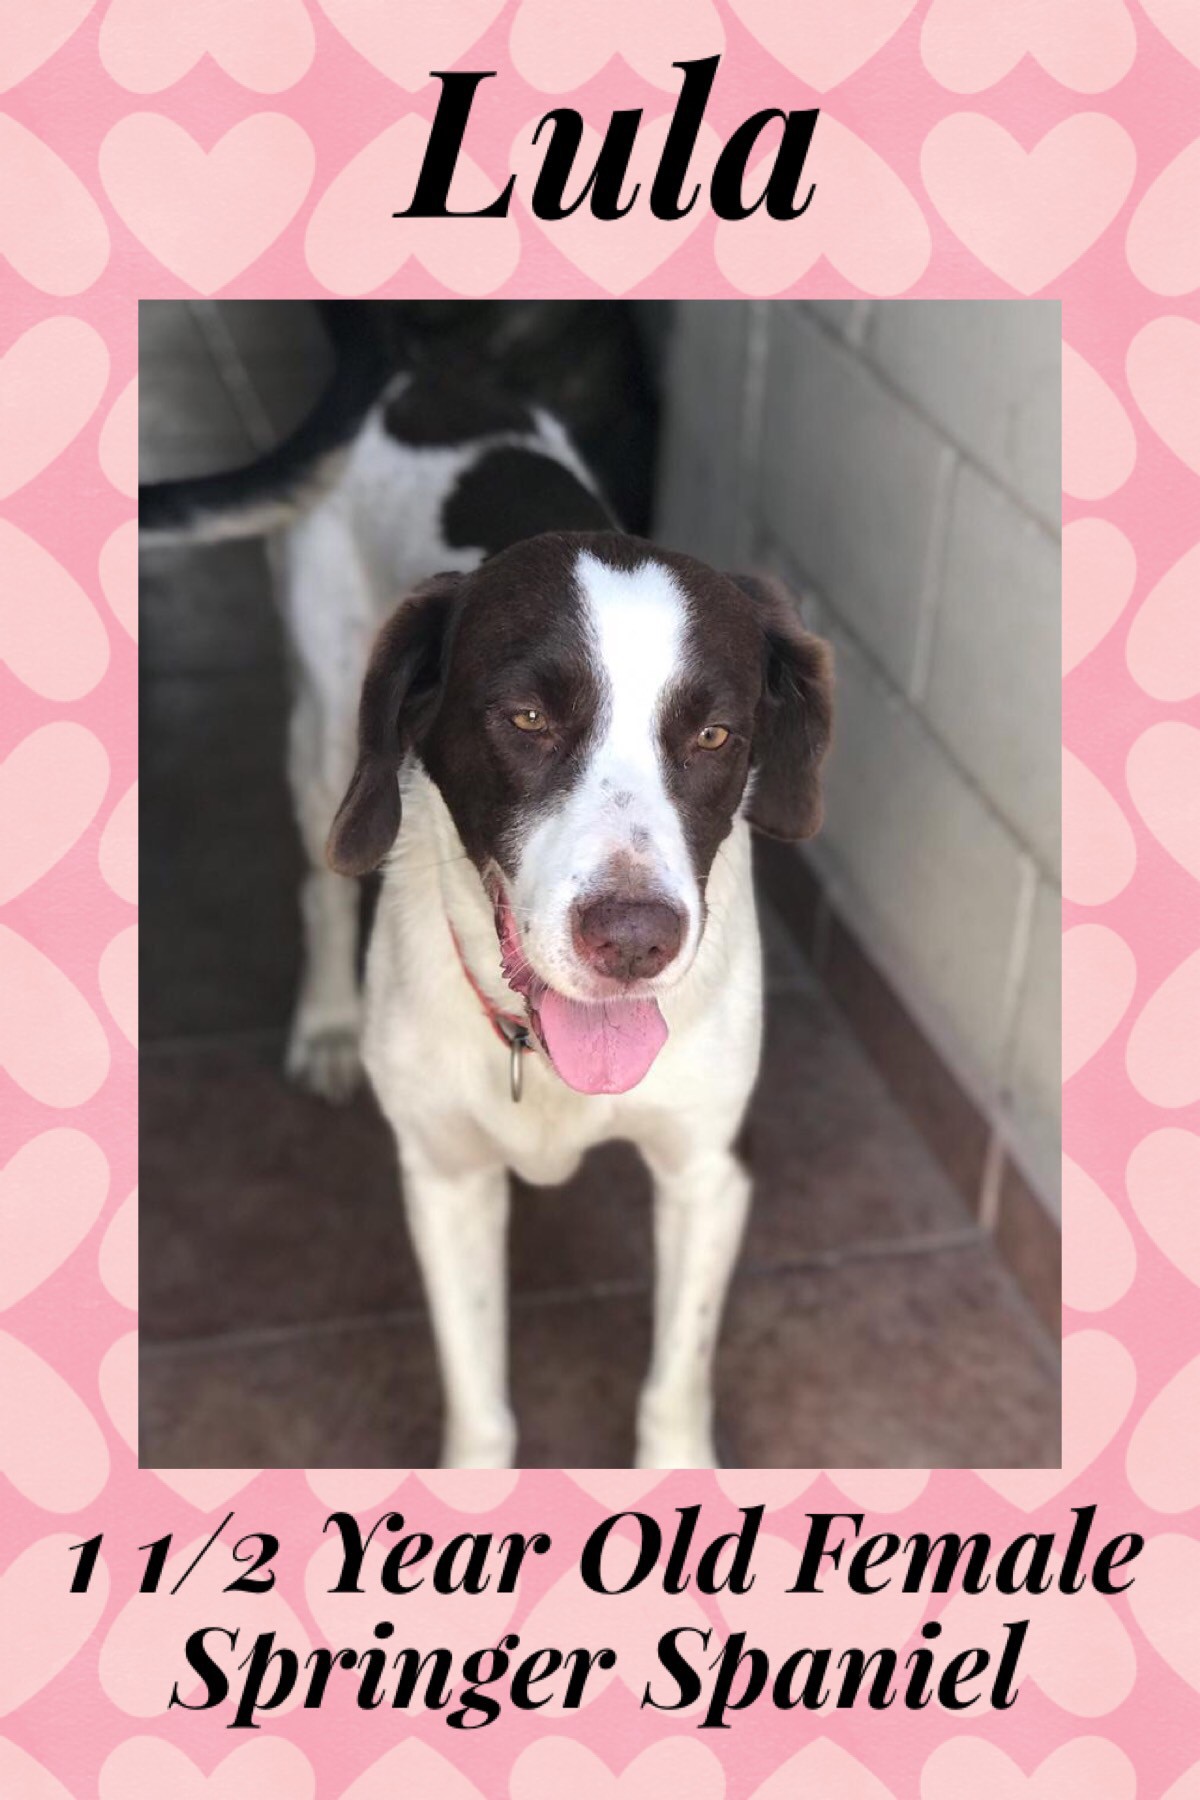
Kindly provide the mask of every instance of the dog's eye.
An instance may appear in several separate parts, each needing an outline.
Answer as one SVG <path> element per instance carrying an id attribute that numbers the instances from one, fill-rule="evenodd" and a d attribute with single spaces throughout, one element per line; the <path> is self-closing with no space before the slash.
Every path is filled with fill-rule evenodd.
<path id="1" fill-rule="evenodd" d="M 521 731 L 535 733 L 545 732 L 548 728 L 548 721 L 545 715 L 535 708 L 524 708 L 511 715 L 511 723 Z"/>
<path id="2" fill-rule="evenodd" d="M 696 743 L 699 748 L 707 750 L 716 750 L 724 746 L 728 740 L 730 735 L 729 729 L 721 725 L 711 724 L 706 726 L 697 734 Z"/>

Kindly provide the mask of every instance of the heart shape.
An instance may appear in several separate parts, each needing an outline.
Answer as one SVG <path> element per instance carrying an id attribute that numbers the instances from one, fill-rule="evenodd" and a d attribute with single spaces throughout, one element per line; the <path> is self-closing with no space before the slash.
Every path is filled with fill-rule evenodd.
<path id="1" fill-rule="evenodd" d="M 310 190 L 316 156 L 310 138 L 294 120 L 282 114 L 262 113 L 240 120 L 206 152 L 178 123 L 160 114 L 143 112 L 128 114 L 114 125 L 100 145 L 100 176 L 109 200 L 132 234 L 152 256 L 196 291 L 209 295 L 224 287 L 267 251 L 289 224 Z"/>
<path id="2" fill-rule="evenodd" d="M 86 593 L 49 552 L 6 519 L 0 519 L 0 657 L 24 685 L 43 698 L 59 701 L 79 699 L 97 685 L 109 664 L 109 643 L 103 624 Z"/>
<path id="3" fill-rule="evenodd" d="M 158 1796 L 171 1796 L 171 1800 L 285 1800 L 311 1800 L 315 1792 L 315 1776 L 306 1756 L 293 1744 L 284 1739 L 265 1737 L 243 1744 L 226 1756 L 206 1777 L 177 1745 L 148 1735 L 139 1735 L 122 1742 L 109 1755 L 99 1771 L 99 1800 L 149 1800 Z"/>
<path id="4" fill-rule="evenodd" d="M 137 520 L 133 519 L 118 527 L 105 542 L 100 553 L 98 571 L 101 586 L 111 609 L 136 644 L 138 640 L 138 533 Z"/>
<path id="5" fill-rule="evenodd" d="M 1172 296 L 1190 293 L 1200 286 L 1200 221 L 1195 197 L 1200 190 L 1200 136 L 1170 162 L 1143 195 L 1132 217 L 1126 241 L 1127 258 L 1134 274 L 1142 284 L 1157 294 Z"/>
<path id="6" fill-rule="evenodd" d="M 155 92 L 176 84 L 206 55 L 240 86 L 262 93 L 282 92 L 300 80 L 312 62 L 315 40 L 312 25 L 301 0 L 256 0 L 254 7 L 214 6 L 210 0 L 175 0 L 166 8 L 156 0 L 112 0 L 100 28 L 99 59 L 110 76 L 124 88 L 137 93 Z"/>
<path id="7" fill-rule="evenodd" d="M 433 1748 L 417 1739 L 409 1738 L 387 1752 L 352 1783 L 340 1800 L 397 1800 L 397 1796 L 436 1796 L 438 1800 L 484 1800 L 483 1794 L 464 1774 Z"/>
<path id="8" fill-rule="evenodd" d="M 1025 296 L 1047 287 L 1091 248 L 1112 222 L 1132 187 L 1137 153 L 1130 135 L 1113 119 L 1098 113 L 1079 113 L 1053 126 L 1029 152 L 999 123 L 978 113 L 957 113 L 938 121 L 925 140 L 921 154 L 922 173 L 930 198 L 952 232 L 992 272 Z"/>
<path id="9" fill-rule="evenodd" d="M 763 47 L 805 85 L 823 94 L 853 75 L 893 37 L 913 11 L 915 0 L 861 0 L 853 6 L 833 6 L 825 0 L 792 0 L 784 7 L 771 0 L 731 0 L 732 10 Z"/>
<path id="10" fill-rule="evenodd" d="M 138 379 L 134 376 L 112 407 L 101 431 L 99 446 L 100 467 L 118 491 L 131 498 L 137 495 L 138 471 Z"/>
<path id="11" fill-rule="evenodd" d="M 167 1487 L 200 1511 L 210 1512 L 246 1488 L 263 1471 L 256 1469 L 173 1469 L 154 1471 L 158 1479 Z"/>
<path id="12" fill-rule="evenodd" d="M 1126 1071 L 1138 1093 L 1155 1105 L 1170 1109 L 1190 1105 L 1200 1098 L 1200 1037 L 1195 1028 L 1200 1012 L 1200 950 L 1185 958 L 1163 981 L 1142 1008 L 1130 1032 L 1126 1055 Z"/>
<path id="13" fill-rule="evenodd" d="M 102 337 L 84 321 L 64 316 L 39 320 L 8 348 L 0 363 L 0 498 L 8 497 L 33 479 L 70 445 L 97 407 L 108 379 L 109 355 Z"/>
<path id="14" fill-rule="evenodd" d="M 110 1419 L 125 1442 L 136 1456 L 138 1440 L 138 1341 L 136 1332 L 129 1332 L 114 1342 L 102 1358 L 97 1372 L 100 1395 Z"/>
<path id="15" fill-rule="evenodd" d="M 136 904 L 138 889 L 138 784 L 136 780 L 113 810 L 104 827 L 99 846 L 99 864 L 101 873 L 108 886 L 122 899 Z"/>
<path id="16" fill-rule="evenodd" d="M 1087 1471 L 1112 1441 L 1131 1408 L 1137 1381 L 1135 1364 L 1127 1348 L 1114 1337 L 1101 1331 L 1085 1330 L 1073 1335 L 1063 1343 L 1062 1396 L 1063 1434 L 1061 1467 L 1053 1469 L 998 1469 L 977 1471 L 979 1478 L 1022 1512 L 1032 1512 L 1060 1494 Z"/>
<path id="17" fill-rule="evenodd" d="M 410 1472 L 406 1470 L 345 1470 L 324 1468 L 305 1471 L 305 1479 L 313 1492 L 328 1508 L 360 1514 L 379 1505 L 391 1497 Z"/>
<path id="18" fill-rule="evenodd" d="M 1155 432 L 1193 472 L 1200 475 L 1200 409 L 1193 400 L 1200 387 L 1200 323 L 1178 315 L 1165 315 L 1151 321 L 1131 340 L 1125 369 L 1137 404 Z"/>
<path id="19" fill-rule="evenodd" d="M 417 1472 L 418 1480 L 444 1505 L 465 1513 L 482 1513 L 494 1510 L 516 1489 L 520 1474 L 514 1470 L 423 1470 Z"/>
<path id="20" fill-rule="evenodd" d="M 1138 1561 L 1138 1578 L 1129 1591 L 1128 1600 L 1135 1620 L 1154 1649 L 1185 1683 L 1200 1692 L 1200 1638 L 1195 1623 L 1200 1614 L 1200 1541 L 1180 1534 L 1163 1534 L 1148 1541 Z"/>
<path id="21" fill-rule="evenodd" d="M 0 1469 L 16 1489 L 35 1505 L 52 1512 L 73 1512 L 92 1503 L 104 1487 L 110 1469 L 107 1442 L 89 1411 L 70 1385 L 37 1354 L 9 1333 L 0 1332 Z"/>
<path id="22" fill-rule="evenodd" d="M 38 6 L 30 6 L 27 0 L 0 0 L 0 92 L 15 87 L 51 57 L 74 33 L 93 8 L 96 0 L 42 0 Z"/>
<path id="23" fill-rule="evenodd" d="M 1136 462 L 1137 440 L 1126 412 L 1110 388 L 1086 360 L 1064 341 L 1062 347 L 1062 371 L 1063 489 L 1073 497 L 1088 500 L 1102 499 L 1120 488 L 1128 478 Z"/>
<path id="24" fill-rule="evenodd" d="M 651 1470 L 569 1470 L 564 1471 L 575 1484 L 588 1494 L 609 1512 L 636 1508 L 644 1497 L 667 1478 L 667 1472 Z"/>
<path id="25" fill-rule="evenodd" d="M 798 1796 L 835 1800 L 897 1800 L 897 1796 L 851 1754 L 827 1737 L 819 1737 L 812 1741 L 778 1768 L 752 1795 L 751 1800 L 797 1800 Z"/>
<path id="26" fill-rule="evenodd" d="M 1200 1503 L 1200 1436 L 1194 1428 L 1200 1410 L 1200 1356 L 1181 1367 L 1144 1410 L 1131 1437 L 1125 1467 L 1131 1488 L 1139 1498 L 1159 1512 L 1176 1513 L 1188 1511 Z"/>
<path id="27" fill-rule="evenodd" d="M 1180 1776 L 1162 1796 L 1162 1800 L 1200 1800 L 1200 1762 L 1196 1762 Z"/>
<path id="28" fill-rule="evenodd" d="M 138 927 L 134 925 L 117 934 L 108 944 L 101 955 L 98 972 L 101 991 L 110 1012 L 131 1044 L 136 1048 L 138 1041 Z"/>
<path id="29" fill-rule="evenodd" d="M 39 1762 L 10 1740 L 0 1737 L 0 1792 L 15 1796 L 20 1796 L 20 1800 L 73 1800 L 66 1788 Z"/>
<path id="30" fill-rule="evenodd" d="M 1144 691 L 1162 702 L 1186 701 L 1200 692 L 1200 611 L 1195 598 L 1200 589 L 1200 545 L 1199 541 L 1158 581 L 1134 617 L 1125 649 L 1130 672 Z"/>
<path id="31" fill-rule="evenodd" d="M 504 0 L 457 0 L 454 6 L 411 6 L 403 8 L 380 6 L 376 0 L 320 0 L 321 9 L 339 32 L 372 67 L 407 91 L 415 92 L 431 80 L 431 71 L 452 68 L 486 31 L 503 9 Z"/>
<path id="32" fill-rule="evenodd" d="M 95 283 L 109 259 L 110 241 L 105 220 L 90 192 L 58 154 L 28 129 L 9 116 L 0 114 L 0 163 L 6 175 L 0 187 L 0 252 L 22 278 L 43 292 L 57 296 L 75 295 Z"/>
<path id="33" fill-rule="evenodd" d="M 69 1592 L 69 1573 L 75 1565 L 70 1546 L 78 1541 L 78 1531 L 44 1537 L 26 1547 L 0 1575 L 0 1618 L 21 1621 L 21 1630 L 0 1633 L 0 1716 L 14 1712 L 55 1678 L 75 1657 L 90 1637 L 107 1604 L 110 1577 L 102 1556 L 98 1558 L 86 1591 L 80 1595 Z"/>
<path id="34" fill-rule="evenodd" d="M 748 1506 L 762 1501 L 770 1511 L 790 1504 L 803 1493 L 823 1474 L 841 1494 L 858 1506 L 872 1512 L 892 1512 L 904 1510 L 923 1492 L 929 1481 L 929 1472 L 924 1470 L 851 1469 L 847 1470 L 760 1471 L 724 1470 L 717 1472 L 717 1483 L 735 1505 Z"/>
<path id="35" fill-rule="evenodd" d="M 1147 728 L 1134 742 L 1127 758 L 1126 775 L 1131 797 L 1144 823 L 1162 848 L 1196 880 L 1200 879 L 1200 730 L 1182 720 L 1165 719 Z"/>
<path id="36" fill-rule="evenodd" d="M 720 221 L 715 236 L 715 259 L 729 281 L 742 292 L 758 296 L 774 294 L 797 283 L 822 255 L 847 282 L 866 293 L 881 295 L 902 293 L 919 279 L 928 264 L 933 244 L 926 219 L 901 179 L 881 156 L 839 121 L 823 111 L 815 131 L 803 178 L 817 189 L 811 206 L 799 221 L 773 220 L 760 208 L 744 221 Z M 766 159 L 746 178 L 746 192 L 758 193 L 767 176 Z"/>
<path id="37" fill-rule="evenodd" d="M 103 1206 L 109 1183 L 109 1167 L 103 1152 L 89 1135 L 71 1128 L 57 1128 L 40 1133 L 20 1146 L 0 1173 L 0 1310 L 6 1309 L 37 1288 L 64 1263 L 90 1231 Z"/>
<path id="38" fill-rule="evenodd" d="M 1062 536 L 1062 638 L 1064 675 L 1082 661 L 1103 639 L 1120 616 L 1132 592 L 1137 570 L 1136 553 L 1128 538 L 1106 519 L 1094 518 L 1078 519 L 1064 528 Z"/>
<path id="39" fill-rule="evenodd" d="M 306 1479 L 314 1494 L 332 1509 L 346 1510 L 359 1514 L 378 1507 L 391 1498 L 412 1472 L 407 1470 L 349 1470 L 317 1469 L 306 1471 Z M 514 1470 L 446 1471 L 423 1470 L 416 1473 L 420 1482 L 444 1504 L 456 1510 L 471 1513 L 492 1511 L 515 1490 L 519 1476 Z"/>
<path id="40" fill-rule="evenodd" d="M 1098 1800 L 1134 1800 L 1138 1775 L 1128 1757 L 1117 1745 L 1101 1737 L 1080 1737 L 1058 1745 L 1028 1776 L 999 1746 L 982 1738 L 964 1735 L 938 1745 L 928 1758 L 921 1773 L 921 1800 L 960 1800 L 969 1793 L 979 1800 Z"/>
<path id="41" fill-rule="evenodd" d="M 561 221 L 534 220 L 546 237 L 571 264 L 610 294 L 623 294 L 637 286 L 676 253 L 708 215 L 707 187 L 721 144 L 716 132 L 706 124 L 701 127 L 685 181 L 685 195 L 698 183 L 702 191 L 691 211 L 679 220 L 660 221 L 649 211 L 648 196 L 671 120 L 668 114 L 640 124 L 622 191 L 623 204 L 640 184 L 641 194 L 626 216 L 613 222 L 597 219 L 585 205 Z M 510 165 L 517 178 L 517 193 L 524 199 L 531 194 L 545 147 L 545 133 L 537 147 L 532 141 L 539 122 L 534 118 L 519 132 L 510 152 Z M 567 186 L 569 199 L 594 165 L 601 141 L 600 134 L 585 123 L 575 166 L 575 179 Z"/>
<path id="42" fill-rule="evenodd" d="M 136 1311 L 138 1303 L 138 1192 L 135 1188 L 112 1216 L 101 1242 L 98 1264 L 101 1279 L 106 1289 L 120 1305 Z"/>
<path id="43" fill-rule="evenodd" d="M 1200 12 L 1186 0 L 1141 0 L 1143 9 L 1166 38 L 1181 55 L 1200 69 Z"/>
<path id="44" fill-rule="evenodd" d="M 0 923 L 0 988 L 6 999 L 0 1010 L 0 1066 L 23 1091 L 45 1106 L 74 1108 L 92 1097 L 107 1076 L 110 1059 L 108 1041 L 92 1009 L 67 976 L 47 956 Z"/>
<path id="45" fill-rule="evenodd" d="M 1132 829 L 1114 798 L 1084 762 L 1064 747 L 1062 754 L 1062 898 L 1078 905 L 1097 906 L 1112 900 L 1129 885 L 1138 859 Z"/>
<path id="46" fill-rule="evenodd" d="M 1085 1066 L 1110 1038 L 1128 1009 L 1136 985 L 1137 971 L 1133 952 L 1116 931 L 1097 923 L 1075 926 L 1064 933 L 1062 945 L 1062 1071 L 1064 1083 Z"/>
<path id="47" fill-rule="evenodd" d="M 246 1562 L 236 1562 L 231 1553 L 236 1537 L 219 1537 L 203 1555 L 176 1594 L 171 1592 L 206 1543 L 207 1532 L 171 1555 L 164 1568 L 157 1593 L 132 1593 L 108 1626 L 98 1656 L 99 1687 L 112 1703 L 129 1715 L 146 1718 L 167 1714 L 173 1688 L 177 1685 L 181 1700 L 196 1700 L 202 1682 L 186 1662 L 184 1647 L 188 1634 L 202 1622 L 219 1622 L 223 1629 L 239 1632 L 239 1645 L 248 1645 L 260 1633 L 275 1632 L 277 1640 L 295 1651 L 303 1664 L 312 1642 L 295 1612 L 282 1597 L 278 1581 L 268 1593 L 225 1592 L 231 1582 L 246 1571 Z M 270 1716 L 273 1721 L 299 1704 L 304 1693 L 294 1690 Z"/>
<path id="48" fill-rule="evenodd" d="M 1126 1170 L 1126 1186 L 1138 1220 L 1161 1252 L 1191 1281 L 1200 1287 L 1200 1205 L 1196 1204 L 1200 1188 L 1200 1136 L 1178 1127 L 1165 1127 L 1149 1133 L 1133 1150 Z"/>
<path id="49" fill-rule="evenodd" d="M 64 719 L 33 730 L 17 744 L 0 767 L 0 839 L 5 849 L 0 871 L 0 905 L 8 902 L 34 885 L 69 853 L 95 817 L 107 788 L 109 776 L 108 757 L 99 739 L 88 728 Z"/>
<path id="50" fill-rule="evenodd" d="M 1043 1594 L 1006 1595 L 997 1591 L 993 1581 L 979 1595 L 960 1592 L 952 1596 L 939 1616 L 944 1631 L 938 1641 L 938 1657 L 944 1662 L 973 1646 L 1001 1647 L 1005 1641 L 1004 1625 L 1015 1618 L 1029 1617 L 1030 1626 L 1021 1657 L 1018 1703 L 1032 1681 L 1055 1707 L 1079 1717 L 1096 1718 L 1116 1710 L 1133 1688 L 1138 1664 L 1131 1638 L 1112 1602 L 1090 1586 L 1070 1595 L 1053 1586 Z M 1130 1596 L 1138 1594 L 1143 1565 L 1140 1559 Z M 1050 1558 L 1052 1577 L 1061 1569 L 1061 1559 Z M 994 1563 L 988 1565 L 988 1574 L 994 1577 Z"/>
<path id="51" fill-rule="evenodd" d="M 726 42 L 723 26 L 712 0 L 663 0 L 649 8 L 639 0 L 610 0 L 604 7 L 576 8 L 566 13 L 557 0 L 522 0 L 512 24 L 509 52 L 514 66 L 525 80 L 541 91 L 566 93 L 587 83 L 618 55 L 645 80 L 664 89 L 677 88 L 681 76 L 673 64 L 722 54 Z"/>
<path id="52" fill-rule="evenodd" d="M 1097 93 L 1114 86 L 1130 70 L 1136 51 L 1136 33 L 1122 0 L 1039 0 L 1036 6 L 995 7 L 990 0 L 934 0 L 921 31 L 921 60 L 937 82 L 956 93 L 977 93 L 998 83 L 1028 54 L 1060 85 L 1080 92 Z"/>
<path id="53" fill-rule="evenodd" d="M 564 1737 L 546 1737 L 524 1748 L 513 1767 L 509 1784 L 509 1800 L 551 1800 L 555 1796 L 570 1794 L 574 1800 L 660 1800 L 661 1795 L 687 1795 L 689 1800 L 723 1800 L 727 1787 L 720 1762 L 708 1747 L 692 1738 L 678 1737 L 654 1744 L 639 1754 L 617 1775 L 598 1755 L 575 1740 Z"/>
<path id="54" fill-rule="evenodd" d="M 355 155 L 324 192 L 313 212 L 305 236 L 305 256 L 315 278 L 332 292 L 347 295 L 369 294 L 394 277 L 411 255 L 453 293 L 476 296 L 492 292 L 510 278 L 520 257 L 520 233 L 512 218 L 394 219 L 388 215 L 411 202 L 429 135 L 429 122 L 411 113 L 390 126 Z M 464 153 L 457 162 L 450 203 L 459 210 L 477 209 L 491 203 L 504 184 L 493 181 Z"/>
<path id="55" fill-rule="evenodd" d="M 1069 1157 L 1062 1157 L 1063 1264 L 1062 1295 L 1065 1306 L 1079 1311 L 1098 1312 L 1113 1306 L 1128 1290 L 1136 1273 L 1137 1255 L 1131 1234 L 1119 1212 L 1096 1182 Z"/>

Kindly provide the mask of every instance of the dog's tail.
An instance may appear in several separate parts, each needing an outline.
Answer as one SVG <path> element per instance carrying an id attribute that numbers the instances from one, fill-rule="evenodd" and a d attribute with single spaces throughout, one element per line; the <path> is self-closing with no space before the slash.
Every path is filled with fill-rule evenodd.
<path id="1" fill-rule="evenodd" d="M 334 373 L 316 405 L 293 433 L 259 459 L 242 468 L 201 477 L 144 484 L 139 487 L 139 531 L 160 541 L 212 541 L 261 535 L 281 528 L 322 492 L 335 475 L 341 457 L 393 371 L 384 337 L 370 302 L 320 302 L 320 309 L 335 352 Z"/>

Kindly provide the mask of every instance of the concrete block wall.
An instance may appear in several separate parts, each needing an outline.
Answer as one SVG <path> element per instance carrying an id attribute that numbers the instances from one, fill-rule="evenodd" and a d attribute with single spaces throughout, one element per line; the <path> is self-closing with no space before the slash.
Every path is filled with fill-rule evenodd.
<path id="1" fill-rule="evenodd" d="M 658 535 L 721 566 L 772 566 L 803 594 L 809 620 L 835 643 L 839 712 L 823 832 L 807 852 L 831 903 L 963 1085 L 1047 1209 L 1057 1214 L 1059 1183 L 1060 310 L 1056 302 L 830 302 L 680 303 L 669 357 Z M 979 1194 L 984 1217 L 995 1197 Z"/>

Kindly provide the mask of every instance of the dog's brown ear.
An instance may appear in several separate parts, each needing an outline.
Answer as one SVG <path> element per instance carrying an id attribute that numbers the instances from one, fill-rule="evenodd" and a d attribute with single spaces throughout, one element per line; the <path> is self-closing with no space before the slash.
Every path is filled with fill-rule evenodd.
<path id="1" fill-rule="evenodd" d="M 405 755 L 419 745 L 436 712 L 440 700 L 446 648 L 461 576 L 449 574 L 434 578 L 405 598 L 378 634 L 367 666 L 359 708 L 357 763 L 348 788 L 332 824 L 326 850 L 327 862 L 337 873 L 358 878 L 377 868 L 393 845 L 402 822 L 398 774 Z"/>
<path id="2" fill-rule="evenodd" d="M 750 797 L 746 811 L 750 824 L 767 836 L 794 841 L 813 835 L 823 818 L 819 768 L 830 743 L 832 719 L 832 651 L 828 644 L 802 627 L 799 606 L 780 582 L 768 577 L 735 575 L 733 579 L 755 604 L 764 635 L 764 688 L 755 723 Z"/>

